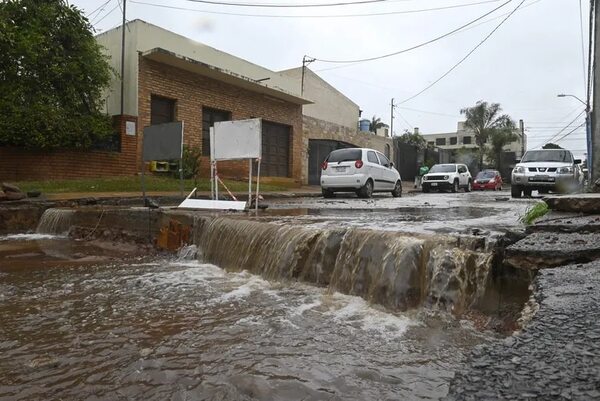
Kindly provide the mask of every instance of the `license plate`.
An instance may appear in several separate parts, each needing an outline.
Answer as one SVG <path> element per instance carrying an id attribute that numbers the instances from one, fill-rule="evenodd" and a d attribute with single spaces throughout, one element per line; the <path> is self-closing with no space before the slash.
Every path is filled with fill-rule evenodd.
<path id="1" fill-rule="evenodd" d="M 438 183 L 431 183 L 431 186 L 434 187 L 438 186 Z"/>
<path id="2" fill-rule="evenodd" d="M 346 167 L 335 167 L 335 170 L 338 172 L 342 172 L 346 171 Z"/>
<path id="3" fill-rule="evenodd" d="M 538 175 L 531 178 L 530 177 L 530 181 L 542 181 L 551 182 L 555 180 L 553 179 L 555 178 L 544 175 Z"/>

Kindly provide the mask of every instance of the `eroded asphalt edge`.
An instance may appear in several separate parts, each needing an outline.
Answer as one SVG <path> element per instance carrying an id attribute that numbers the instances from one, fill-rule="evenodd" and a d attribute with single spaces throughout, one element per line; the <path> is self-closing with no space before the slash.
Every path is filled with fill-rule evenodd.
<path id="1" fill-rule="evenodd" d="M 463 368 L 458 371 L 452 381 L 446 401 L 483 400 L 600 400 L 600 258 L 586 263 L 569 263 L 559 267 L 540 270 L 533 283 L 533 295 L 526 309 L 531 319 L 521 331 L 502 341 L 475 348 Z M 559 225 L 551 216 L 540 223 L 532 232 L 554 225 L 559 229 L 550 229 L 559 237 L 564 232 L 583 231 L 596 236 L 598 244 L 600 239 L 598 215 L 583 216 L 573 214 L 569 216 L 561 216 Z M 583 253 L 575 252 L 572 256 L 573 260 L 582 257 Z M 597 201 L 600 208 L 600 196 Z"/>

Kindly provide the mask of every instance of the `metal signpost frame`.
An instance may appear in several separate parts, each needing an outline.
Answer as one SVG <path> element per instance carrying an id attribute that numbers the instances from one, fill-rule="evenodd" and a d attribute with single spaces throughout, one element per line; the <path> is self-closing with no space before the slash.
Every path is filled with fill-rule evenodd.
<path id="1" fill-rule="evenodd" d="M 257 179 L 255 199 L 255 210 L 258 211 L 258 203 L 260 183 L 260 170 L 262 147 L 262 119 L 250 119 L 244 120 L 218 122 L 210 129 L 211 159 L 211 196 L 213 200 L 219 200 L 219 191 L 218 160 L 235 160 L 248 159 L 248 194 L 247 207 L 250 211 L 252 200 L 252 191 L 253 161 L 257 160 Z"/>

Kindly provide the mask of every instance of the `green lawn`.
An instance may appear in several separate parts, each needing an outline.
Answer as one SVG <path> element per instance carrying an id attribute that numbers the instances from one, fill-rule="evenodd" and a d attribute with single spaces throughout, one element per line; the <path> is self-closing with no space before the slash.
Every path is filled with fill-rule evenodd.
<path id="1" fill-rule="evenodd" d="M 112 177 L 110 178 L 63 180 L 33 181 L 11 182 L 25 192 L 32 190 L 39 190 L 43 193 L 97 192 L 141 192 L 141 177 Z M 168 177 L 145 176 L 146 191 L 179 191 L 180 187 L 180 180 Z M 248 186 L 247 182 L 240 181 L 224 180 L 225 183 L 232 192 L 244 192 L 248 190 Z M 276 191 L 284 191 L 290 189 L 284 185 L 262 184 L 261 182 L 260 188 L 261 192 Z M 210 191 L 210 179 L 199 179 L 197 185 L 199 191 Z M 194 180 L 184 180 L 184 192 L 190 192 L 194 187 Z M 225 192 L 221 185 L 219 190 Z"/>

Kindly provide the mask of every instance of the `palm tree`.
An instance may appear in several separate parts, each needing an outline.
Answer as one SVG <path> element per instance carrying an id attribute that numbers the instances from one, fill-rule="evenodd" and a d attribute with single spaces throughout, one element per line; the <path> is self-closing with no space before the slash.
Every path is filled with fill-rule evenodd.
<path id="1" fill-rule="evenodd" d="M 511 131 L 499 131 L 493 133 L 490 137 L 490 142 L 491 146 L 488 152 L 488 156 L 490 160 L 496 169 L 501 172 L 503 171 L 503 159 L 504 147 L 508 144 L 518 139 L 518 135 Z"/>
<path id="2" fill-rule="evenodd" d="M 492 145 L 494 142 L 494 137 L 497 137 L 495 141 L 499 144 L 506 140 L 510 139 L 509 133 L 513 134 L 515 127 L 514 121 L 507 114 L 500 114 L 502 110 L 500 104 L 496 103 L 489 104 L 484 101 L 478 101 L 475 106 L 461 109 L 460 113 L 466 116 L 465 126 L 474 132 L 475 140 L 478 147 L 479 161 L 479 169 L 483 169 L 483 159 L 485 152 L 485 144 L 488 139 L 492 139 Z M 514 138 L 502 144 L 501 149 Z"/>
<path id="3" fill-rule="evenodd" d="M 371 120 L 369 130 L 372 132 L 376 132 L 377 129 L 382 127 L 386 125 L 381 121 L 381 118 L 377 117 L 374 115 Z"/>

